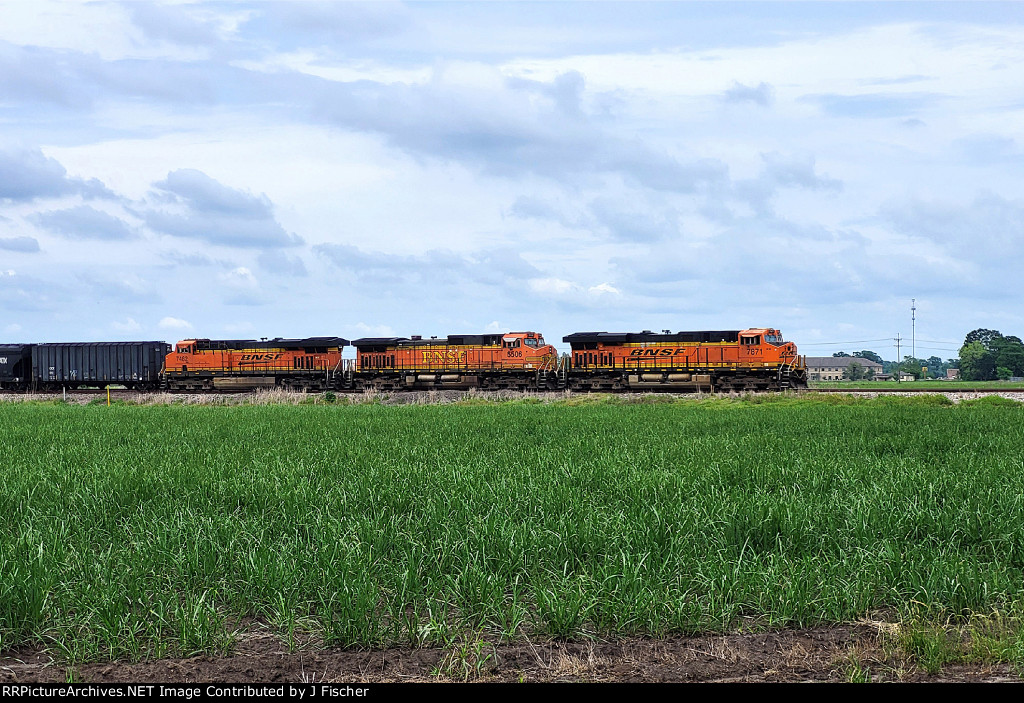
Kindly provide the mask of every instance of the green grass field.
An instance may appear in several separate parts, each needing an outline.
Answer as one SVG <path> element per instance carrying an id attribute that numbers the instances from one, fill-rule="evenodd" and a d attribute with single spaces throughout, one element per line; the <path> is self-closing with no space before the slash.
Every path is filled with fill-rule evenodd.
<path id="1" fill-rule="evenodd" d="M 641 403 L 618 401 L 412 406 L 353 405 L 194 407 L 71 406 L 23 403 L 0 404 L 0 651 L 41 644 L 70 661 L 228 651 L 236 630 L 258 620 L 287 640 L 310 631 L 332 646 L 444 645 L 467 635 L 499 639 L 671 633 L 850 621 L 873 611 L 924 608 L 946 613 L 1016 612 L 1024 594 L 1024 406 L 995 397 L 954 406 L 941 397 L 858 399 L 847 396 L 803 398 L 765 396 L 746 401 L 720 399 Z"/>
<path id="2" fill-rule="evenodd" d="M 940 392 L 946 391 L 967 392 L 974 390 L 994 390 L 1017 391 L 1024 390 L 1024 382 L 993 381 L 927 380 L 906 382 L 886 381 L 858 380 L 860 381 L 811 381 L 809 385 L 811 389 L 820 388 L 902 389 L 911 390 L 925 389 Z"/>

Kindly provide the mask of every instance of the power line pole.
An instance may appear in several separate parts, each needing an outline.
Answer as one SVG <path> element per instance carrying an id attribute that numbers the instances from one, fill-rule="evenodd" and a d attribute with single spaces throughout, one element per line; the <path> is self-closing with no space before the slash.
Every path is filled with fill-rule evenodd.
<path id="1" fill-rule="evenodd" d="M 897 351 L 897 365 L 895 370 L 896 372 L 897 382 L 900 383 L 901 381 L 901 367 L 902 359 L 900 354 L 900 350 L 901 340 L 900 333 L 897 333 L 897 337 L 895 339 Z"/>

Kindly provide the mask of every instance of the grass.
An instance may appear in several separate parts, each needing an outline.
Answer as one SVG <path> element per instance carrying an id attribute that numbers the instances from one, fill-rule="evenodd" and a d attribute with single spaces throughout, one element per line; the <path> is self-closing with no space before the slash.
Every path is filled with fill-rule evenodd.
<path id="1" fill-rule="evenodd" d="M 970 381 L 936 379 L 932 380 L 910 381 L 905 382 L 864 380 L 854 381 L 809 381 L 810 389 L 821 388 L 832 389 L 836 388 L 879 389 L 904 389 L 911 390 L 926 389 L 936 391 L 968 392 L 974 390 L 998 390 L 1015 391 L 1024 390 L 1024 382 L 994 381 Z"/>
<path id="2" fill-rule="evenodd" d="M 988 656 L 1022 662 L 1018 613 L 1024 600 L 1024 405 L 983 403 L 953 405 L 940 396 L 892 398 L 758 396 L 644 403 L 598 396 L 560 401 L 429 405 L 173 406 L 1 404 L 0 651 L 41 643 L 69 662 L 229 651 L 245 622 L 260 621 L 293 647 L 308 634 L 336 646 L 364 648 L 395 644 L 449 648 L 446 670 L 455 678 L 471 678 L 487 665 L 487 646 L 525 637 L 573 638 L 727 630 L 742 622 L 763 628 L 847 621 L 887 608 L 928 623 L 914 608 L 965 618 L 971 613 L 1004 613 Z M 931 658 L 925 638 L 907 648 Z"/>

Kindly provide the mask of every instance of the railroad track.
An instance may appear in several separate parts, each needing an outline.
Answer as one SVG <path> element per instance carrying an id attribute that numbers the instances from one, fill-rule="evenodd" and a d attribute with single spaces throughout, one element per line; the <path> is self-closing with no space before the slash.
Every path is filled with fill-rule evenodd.
<path id="1" fill-rule="evenodd" d="M 954 393 L 996 394 L 1003 393 L 1024 393 L 1024 388 L 970 388 L 929 387 L 925 385 L 908 385 L 896 388 L 860 387 L 828 388 L 815 388 L 797 389 L 796 393 L 829 393 L 833 394 L 852 393 L 901 394 L 931 393 L 935 394 Z M 110 398 L 124 399 L 146 393 L 155 393 L 171 395 L 247 396 L 259 391 L 248 390 L 227 389 L 196 391 L 197 390 L 153 390 L 143 391 L 120 388 L 110 388 Z M 17 396 L 30 395 L 54 398 L 92 396 L 106 396 L 107 389 L 89 388 L 87 389 L 68 389 L 64 391 L 18 391 L 8 390 L 0 391 L 0 396 Z M 360 389 L 335 389 L 330 391 L 337 395 L 350 395 L 365 393 Z M 413 391 L 380 391 L 384 393 L 426 393 L 431 391 L 422 389 Z M 622 393 L 647 394 L 651 393 L 650 388 L 631 391 L 622 391 Z M 558 393 L 563 391 L 522 391 L 524 395 L 539 393 Z M 776 393 L 780 391 L 736 391 L 741 394 L 754 393 Z M 670 392 L 680 395 L 695 395 L 676 391 Z M 455 389 L 437 389 L 441 391 L 451 392 Z M 476 391 L 484 395 L 489 391 Z M 587 391 L 576 391 L 577 394 L 583 394 Z M 504 393 L 509 391 L 492 391 Z M 317 391 L 310 395 L 323 392 Z M 613 391 L 599 391 L 604 393 Z"/>

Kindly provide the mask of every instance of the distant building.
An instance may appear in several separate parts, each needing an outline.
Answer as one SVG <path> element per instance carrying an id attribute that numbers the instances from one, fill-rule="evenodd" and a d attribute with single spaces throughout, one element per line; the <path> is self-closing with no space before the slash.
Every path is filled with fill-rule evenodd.
<path id="1" fill-rule="evenodd" d="M 960 375 L 959 369 L 955 368 L 948 368 L 946 371 L 946 378 L 950 380 L 959 379 Z"/>
<path id="2" fill-rule="evenodd" d="M 876 377 L 881 376 L 883 365 L 868 359 L 857 357 L 805 357 L 809 380 L 816 381 L 824 381 L 843 380 L 844 373 L 852 363 L 858 363 L 868 377 Z"/>

